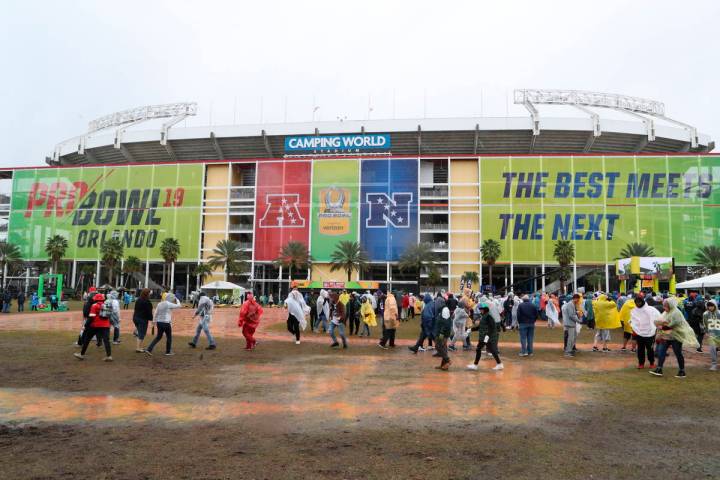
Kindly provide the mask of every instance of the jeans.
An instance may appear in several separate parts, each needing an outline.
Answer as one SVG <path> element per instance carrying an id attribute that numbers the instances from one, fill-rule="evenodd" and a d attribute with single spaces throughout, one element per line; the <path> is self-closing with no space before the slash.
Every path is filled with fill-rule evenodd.
<path id="1" fill-rule="evenodd" d="M 215 345 L 215 341 L 210 331 L 210 317 L 203 317 L 198 323 L 196 330 L 195 335 L 192 341 L 193 344 L 197 345 L 201 332 L 204 332 L 207 338 L 210 345 Z"/>
<path id="2" fill-rule="evenodd" d="M 97 336 L 99 341 L 101 339 L 106 351 L 106 356 L 111 357 L 111 347 L 109 339 L 109 327 L 98 328 L 90 327 L 85 330 L 84 335 L 81 352 L 82 356 L 86 353 L 88 346 L 92 340 L 93 336 Z"/>
<path id="3" fill-rule="evenodd" d="M 313 326 L 313 330 L 318 331 L 319 327 L 321 323 L 323 331 L 328 331 L 328 321 L 323 312 L 321 312 L 318 316 Z"/>
<path id="4" fill-rule="evenodd" d="M 427 338 L 428 342 L 428 347 L 432 346 L 432 334 L 426 334 L 425 331 L 421 330 L 421 332 L 417 341 L 415 345 L 416 348 L 423 347 L 424 342 Z"/>
<path id="5" fill-rule="evenodd" d="M 152 352 L 152 351 L 155 346 L 162 338 L 164 333 L 166 336 L 166 353 L 170 353 L 172 345 L 172 329 L 170 323 L 162 322 L 157 322 L 157 332 L 156 336 L 151 343 L 147 349 L 148 352 Z"/>
<path id="6" fill-rule="evenodd" d="M 655 338 L 654 336 L 648 337 L 636 336 L 637 346 L 637 351 L 638 363 L 640 366 L 644 366 L 647 352 L 647 358 L 650 364 L 655 364 L 655 357 L 653 349 L 653 346 Z"/>
<path id="7" fill-rule="evenodd" d="M 671 341 L 662 342 L 658 344 L 656 348 L 657 358 L 657 366 L 662 369 L 666 358 L 667 354 L 668 347 L 672 347 L 673 353 L 675 354 L 678 364 L 679 370 L 684 370 L 685 363 L 684 362 L 684 357 L 682 351 L 682 343 L 675 340 L 669 340 Z"/>
<path id="8" fill-rule="evenodd" d="M 333 341 L 333 344 L 338 344 L 337 339 L 335 334 L 335 330 L 337 329 L 342 340 L 343 346 L 347 346 L 347 340 L 345 334 L 345 325 L 341 323 L 339 324 L 331 323 L 329 333 Z"/>
<path id="9" fill-rule="evenodd" d="M 715 342 L 710 341 L 709 344 L 711 359 L 711 364 L 713 365 L 717 365 L 718 361 L 718 354 L 717 349 L 718 347 L 713 343 Z"/>
<path id="10" fill-rule="evenodd" d="M 24 302 L 19 302 L 18 305 L 18 312 L 23 312 L 24 310 Z"/>
<path id="11" fill-rule="evenodd" d="M 6 302 L 8 303 L 4 303 L 3 308 L 3 313 L 10 313 L 10 306 L 11 306 L 10 302 Z"/>
<path id="12" fill-rule="evenodd" d="M 528 354 L 533 354 L 533 346 L 535 326 L 534 324 L 519 324 L 519 330 L 521 346 L 521 353 Z"/>
<path id="13" fill-rule="evenodd" d="M 360 332 L 360 336 L 365 336 L 369 337 L 371 335 L 370 328 L 368 324 L 364 322 L 362 322 L 362 328 Z"/>
<path id="14" fill-rule="evenodd" d="M 564 329 L 565 342 L 565 346 L 564 350 L 565 354 L 572 354 L 575 346 L 577 335 L 577 330 L 575 326 L 565 326 Z"/>

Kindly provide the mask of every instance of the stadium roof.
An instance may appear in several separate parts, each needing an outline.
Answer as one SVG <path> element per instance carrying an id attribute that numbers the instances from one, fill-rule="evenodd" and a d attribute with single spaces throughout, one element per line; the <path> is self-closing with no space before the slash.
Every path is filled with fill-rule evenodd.
<path id="1" fill-rule="evenodd" d="M 525 107 L 530 115 L 523 117 L 485 117 L 326 121 L 299 123 L 277 123 L 238 125 L 213 125 L 194 127 L 179 127 L 175 125 L 196 113 L 198 107 L 193 103 L 142 107 L 106 116 L 92 122 L 88 133 L 60 143 L 46 162 L 52 165 L 99 164 L 106 163 L 145 163 L 198 160 L 225 160 L 284 157 L 286 136 L 364 133 L 387 133 L 391 138 L 391 155 L 574 154 L 635 153 L 641 154 L 690 152 L 705 153 L 714 149 L 714 141 L 691 126 L 664 116 L 664 104 L 650 100 L 602 93 L 552 90 L 516 90 L 515 103 Z M 576 116 L 545 116 L 545 110 L 557 108 L 557 104 L 572 109 Z M 139 124 L 158 123 L 163 117 L 169 120 L 153 128 L 138 129 Z"/>

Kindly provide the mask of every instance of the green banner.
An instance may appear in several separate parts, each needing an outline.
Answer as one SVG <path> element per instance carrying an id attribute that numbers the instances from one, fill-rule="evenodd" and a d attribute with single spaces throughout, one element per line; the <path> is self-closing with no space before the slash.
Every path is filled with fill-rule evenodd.
<path id="1" fill-rule="evenodd" d="M 656 256 L 674 257 L 678 264 L 695 264 L 693 258 L 700 246 L 720 244 L 720 157 L 644 156 L 580 157 L 489 157 L 480 159 L 482 238 L 500 241 L 503 253 L 498 262 L 513 262 L 533 264 L 554 263 L 553 252 L 554 243 L 560 239 L 570 240 L 575 244 L 577 263 L 611 263 L 620 256 L 620 250 L 629 242 L 645 243 L 653 248 Z"/>
<path id="2" fill-rule="evenodd" d="M 17 170 L 13 176 L 13 189 L 9 227 L 9 241 L 19 246 L 23 260 L 48 260 L 44 248 L 47 238 L 58 233 L 68 239 L 69 247 L 65 259 L 94 260 L 99 258 L 99 248 L 104 240 L 114 237 L 119 238 L 124 246 L 124 257 L 136 256 L 143 260 L 161 260 L 159 248 L 163 239 L 171 237 L 179 240 L 181 250 L 179 260 L 196 261 L 198 257 L 202 198 L 203 166 L 199 164 L 182 165 L 119 166 Z"/>
<path id="3" fill-rule="evenodd" d="M 339 241 L 358 241 L 358 233 L 359 162 L 355 160 L 340 160 L 324 161 L 318 160 L 313 163 L 312 196 L 312 207 L 311 212 L 312 224 L 311 245 L 314 261 L 328 262 Z"/>

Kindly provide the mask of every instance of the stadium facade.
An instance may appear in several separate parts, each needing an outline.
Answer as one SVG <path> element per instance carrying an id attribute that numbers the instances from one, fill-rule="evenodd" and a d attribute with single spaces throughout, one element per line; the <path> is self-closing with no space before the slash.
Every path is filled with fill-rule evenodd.
<path id="1" fill-rule="evenodd" d="M 402 120 L 184 128 L 175 126 L 195 110 L 194 104 L 177 104 L 124 111 L 92 122 L 89 133 L 59 144 L 46 167 L 3 169 L 6 201 L 1 213 L 8 240 L 19 246 L 30 277 L 32 262 L 48 261 L 43 247 L 48 236 L 60 233 L 69 239 L 69 273 L 74 284 L 90 264 L 100 274 L 99 246 L 105 238 L 120 237 L 127 256 L 140 257 L 146 269 L 129 282 L 157 286 L 163 269 L 159 246 L 164 237 L 178 238 L 182 249 L 171 279 L 175 287 L 194 289 L 193 266 L 206 260 L 219 240 L 236 239 L 249 258 L 248 271 L 231 279 L 271 293 L 287 282 L 287 273 L 273 263 L 282 246 L 293 240 L 307 245 L 314 260 L 312 268 L 293 273 L 293 278 L 340 285 L 346 280 L 345 272 L 329 270 L 330 257 L 340 241 L 358 241 L 370 258 L 371 266 L 353 281 L 369 281 L 416 292 L 415 274 L 398 270 L 397 261 L 408 246 L 430 242 L 438 256 L 444 287 L 456 288 L 465 271 L 480 272 L 484 284 L 488 282 L 488 267 L 481 261 L 480 246 L 484 239 L 497 239 L 503 251 L 494 270 L 496 284 L 523 283 L 522 290 L 547 287 L 541 273 L 555 266 L 552 249 L 558 239 L 572 240 L 576 249 L 575 279 L 598 267 L 611 274 L 621 248 L 631 242 L 648 243 L 659 257 L 673 257 L 677 267 L 690 266 L 700 245 L 720 245 L 720 158 L 709 153 L 715 144 L 691 126 L 666 118 L 662 104 L 641 99 L 584 92 L 517 91 L 515 101 L 527 107 L 530 117 Z M 579 109 L 587 118 L 541 117 L 537 106 L 560 103 Z M 609 108 L 628 115 L 629 120 L 605 119 L 598 112 Z M 168 118 L 159 128 L 138 130 L 136 123 Z"/>

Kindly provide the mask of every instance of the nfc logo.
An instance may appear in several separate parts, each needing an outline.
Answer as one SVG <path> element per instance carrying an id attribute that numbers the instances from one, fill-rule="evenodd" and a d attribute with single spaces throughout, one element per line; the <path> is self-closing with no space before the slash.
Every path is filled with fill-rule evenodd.
<path id="1" fill-rule="evenodd" d="M 369 207 L 369 212 L 366 221 L 366 228 L 387 228 L 388 222 L 393 226 L 399 228 L 410 228 L 410 205 L 413 199 L 413 193 L 409 192 L 392 193 L 392 198 L 383 193 L 366 193 L 366 201 Z"/>

